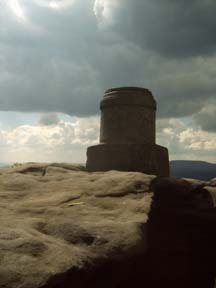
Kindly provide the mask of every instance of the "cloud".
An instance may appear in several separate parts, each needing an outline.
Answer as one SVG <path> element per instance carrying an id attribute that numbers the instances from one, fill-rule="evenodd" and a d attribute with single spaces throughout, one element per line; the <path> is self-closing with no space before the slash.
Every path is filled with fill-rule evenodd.
<path id="1" fill-rule="evenodd" d="M 158 104 L 158 118 L 193 116 L 197 124 L 203 129 L 213 131 L 215 127 L 208 127 L 207 122 L 214 123 L 207 117 L 212 117 L 209 108 L 209 103 L 214 103 L 216 87 L 215 79 L 216 75 L 216 58 L 212 53 L 215 42 L 214 33 L 211 33 L 214 26 L 213 9 L 216 4 L 212 1 L 172 1 L 164 0 L 160 1 L 152 0 L 135 1 L 121 0 L 83 0 L 65 1 L 21 0 L 16 2 L 25 13 L 26 23 L 20 23 L 5 1 L 1 2 L 0 22 L 0 108 L 5 111 L 45 112 L 55 113 L 59 112 L 82 117 L 99 114 L 99 102 L 105 90 L 111 87 L 120 86 L 140 86 L 148 88 L 153 92 Z M 51 9 L 50 2 L 58 4 L 59 9 Z"/>
<path id="2" fill-rule="evenodd" d="M 64 9 L 73 5 L 74 1 L 75 0 L 59 0 L 55 1 L 51 0 L 50 1 L 44 0 L 34 0 L 34 2 L 38 5 L 42 7 L 45 7 L 53 9 Z"/>
<path id="3" fill-rule="evenodd" d="M 59 117 L 57 113 L 46 113 L 42 114 L 39 120 L 39 124 L 44 126 L 55 125 L 59 123 L 60 121 Z"/>
<path id="4" fill-rule="evenodd" d="M 216 120 L 215 122 L 216 116 L 216 100 L 209 105 L 202 108 L 201 111 L 194 116 L 195 123 L 199 126 L 204 130 L 211 132 L 216 132 Z"/>
<path id="5" fill-rule="evenodd" d="M 24 22 L 25 18 L 25 14 L 24 10 L 21 6 L 19 1 L 17 0 L 10 0 L 7 2 L 9 7 L 14 14 L 19 20 L 23 20 Z"/>
<path id="6" fill-rule="evenodd" d="M 55 161 L 78 162 L 85 162 L 86 147 L 98 143 L 99 121 L 97 117 L 91 117 L 89 118 L 74 118 L 72 122 L 65 122 L 61 121 L 55 125 L 38 126 L 26 125 L 21 125 L 12 129 L 0 129 L 0 149 L 3 153 L 1 161 L 11 162 L 46 161 Z"/>
<path id="7" fill-rule="evenodd" d="M 99 27 L 102 29 L 106 29 L 113 26 L 114 25 L 118 22 L 117 19 L 119 9 L 121 9 L 121 1 L 111 0 L 95 0 L 93 10 L 98 22 Z"/>
<path id="8" fill-rule="evenodd" d="M 116 0 L 117 4 L 113 5 L 114 0 L 102 0 L 96 1 L 98 9 L 103 11 L 98 18 L 99 27 L 107 27 L 105 23 L 109 23 L 112 18 L 112 25 L 111 29 L 116 30 L 127 39 L 145 48 L 147 48 L 167 57 L 187 57 L 203 55 L 210 55 L 215 53 L 216 41 L 214 30 L 216 23 L 215 13 L 216 5 L 215 1 L 211 0 L 207 1 L 199 0 L 184 1 L 174 0 L 136 0 L 132 1 L 128 0 Z M 107 17 L 106 11 L 109 11 L 109 17 Z"/>
<path id="9" fill-rule="evenodd" d="M 199 128 L 195 127 L 191 127 L 191 124 L 185 124 L 182 120 L 176 119 L 165 119 L 157 121 L 157 142 L 163 146 L 168 147 L 171 160 L 179 159 L 190 160 L 205 160 L 211 162 L 216 162 L 216 156 L 214 152 L 216 149 L 216 134 L 203 131 Z"/>

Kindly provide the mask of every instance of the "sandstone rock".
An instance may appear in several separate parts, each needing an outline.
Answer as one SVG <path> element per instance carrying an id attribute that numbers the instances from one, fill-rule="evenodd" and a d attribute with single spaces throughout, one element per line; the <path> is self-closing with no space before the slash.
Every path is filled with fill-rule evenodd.
<path id="1" fill-rule="evenodd" d="M 85 171 L 85 167 L 79 164 L 61 163 L 24 163 L 26 164 L 16 166 L 14 167 L 1 168 L 2 172 L 0 172 L 1 174 L 3 171 L 7 171 L 13 173 L 19 173 L 35 175 L 40 175 L 44 176 L 46 173 L 47 167 L 50 171 L 50 169 L 56 170 L 58 174 L 62 168 L 63 170 L 64 168 L 63 174 L 64 172 L 75 171 Z M 58 169 L 59 167 L 59 171 Z"/>
<path id="2" fill-rule="evenodd" d="M 211 179 L 209 185 L 212 186 L 216 186 L 216 178 L 212 178 L 214 179 Z"/>
<path id="3" fill-rule="evenodd" d="M 190 178 L 182 178 L 182 180 L 185 180 L 191 184 L 193 188 L 194 187 L 195 188 L 199 186 L 202 187 L 200 186 L 205 186 L 209 183 L 208 182 L 201 180 Z"/>
<path id="4" fill-rule="evenodd" d="M 128 275 L 124 273 L 131 270 L 131 265 L 137 265 L 139 257 L 147 252 L 146 236 L 144 232 L 150 206 L 152 194 L 149 190 L 150 182 L 155 176 L 147 175 L 140 173 L 110 171 L 106 173 L 86 173 L 82 167 L 65 164 L 31 163 L 15 168 L 0 169 L 0 287 L 8 288 L 77 287 L 99 287 L 107 285 L 114 285 L 115 281 L 123 283 Z M 112 281 L 109 275 L 111 267 L 116 267 L 116 275 Z M 104 279 L 98 278 L 98 274 L 104 273 Z"/>
<path id="5" fill-rule="evenodd" d="M 216 188 L 199 181 L 188 179 L 162 178 L 137 172 L 122 172 L 116 171 L 87 173 L 83 166 L 61 163 L 30 163 L 19 167 L 0 168 L 0 288 L 119 288 L 127 288 L 143 286 L 150 288 L 160 287 L 191 288 L 209 288 L 212 281 L 215 254 L 214 249 L 216 238 L 215 232 L 216 214 L 213 201 Z"/>

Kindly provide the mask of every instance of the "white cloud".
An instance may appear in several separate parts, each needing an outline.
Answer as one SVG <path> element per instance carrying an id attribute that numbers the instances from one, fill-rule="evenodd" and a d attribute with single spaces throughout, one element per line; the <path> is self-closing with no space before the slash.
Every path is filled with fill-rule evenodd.
<path id="1" fill-rule="evenodd" d="M 79 162 L 85 162 L 85 155 L 87 147 L 98 143 L 99 123 L 98 117 L 92 117 L 88 118 L 74 118 L 74 122 L 60 122 L 55 125 L 47 126 L 40 126 L 22 125 L 12 129 L 1 129 L 0 134 L 0 149 L 5 152 L 0 154 L 2 155 L 0 161 L 13 162 L 40 161 L 56 161 Z"/>
<path id="2" fill-rule="evenodd" d="M 192 128 L 187 128 L 185 131 L 179 132 L 180 133 L 176 136 L 179 138 L 179 142 L 185 145 L 185 147 L 190 149 L 200 151 L 198 150 L 211 151 L 216 151 L 216 134 L 212 134 L 205 131 L 200 130 L 202 129 L 195 130 Z"/>
<path id="3" fill-rule="evenodd" d="M 19 20 L 23 20 L 23 22 L 26 18 L 25 13 L 25 11 L 21 4 L 19 0 L 8 0 L 7 3 L 9 7 L 14 14 L 18 19 Z"/>
<path id="4" fill-rule="evenodd" d="M 108 28 L 112 26 L 116 23 L 117 19 L 116 19 L 115 15 L 120 7 L 120 2 L 116 0 L 95 0 L 93 10 L 98 22 L 98 27 L 104 29 Z"/>
<path id="5" fill-rule="evenodd" d="M 36 4 L 42 7 L 45 7 L 55 9 L 62 9 L 72 6 L 74 4 L 75 0 L 49 0 L 51 1 L 43 0 L 33 0 Z"/>
<path id="6" fill-rule="evenodd" d="M 158 144 L 162 145 L 168 148 L 169 150 L 171 160 L 177 159 L 188 160 L 205 160 L 211 162 L 216 162 L 216 153 L 214 153 L 216 150 L 216 134 L 203 131 L 195 126 L 191 128 L 191 123 L 187 124 L 184 123 L 184 120 L 172 119 L 165 119 L 157 121 L 157 126 L 158 130 L 157 134 Z"/>

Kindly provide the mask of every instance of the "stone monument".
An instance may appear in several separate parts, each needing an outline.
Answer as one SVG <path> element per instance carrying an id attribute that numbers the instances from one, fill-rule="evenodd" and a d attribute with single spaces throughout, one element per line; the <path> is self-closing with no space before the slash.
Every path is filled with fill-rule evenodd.
<path id="1" fill-rule="evenodd" d="M 107 90 L 100 104 L 101 113 L 100 144 L 88 148 L 87 153 L 87 162 L 86 167 L 88 171 L 106 171 L 110 170 L 131 171 L 139 171 L 144 173 L 162 176 L 169 176 L 169 160 L 167 148 L 155 144 L 155 122 L 156 102 L 149 90 L 143 88 L 131 87 L 122 87 Z"/>

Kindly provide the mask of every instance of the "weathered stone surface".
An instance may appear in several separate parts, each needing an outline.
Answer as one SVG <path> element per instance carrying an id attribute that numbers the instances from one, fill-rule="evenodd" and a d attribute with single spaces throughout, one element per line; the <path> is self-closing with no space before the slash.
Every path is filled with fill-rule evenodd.
<path id="1" fill-rule="evenodd" d="M 41 287 L 58 288 L 80 287 L 84 288 L 91 287 L 107 287 L 108 283 L 114 287 L 114 281 L 125 281 L 125 269 L 131 270 L 131 260 L 134 264 L 140 256 L 146 253 L 147 248 L 144 230 L 151 201 L 152 194 L 149 190 L 150 182 L 155 176 L 147 175 L 140 173 L 110 171 L 105 173 L 90 173 L 82 171 L 84 167 L 78 167 L 64 163 L 63 164 L 28 164 L 15 168 L 0 169 L 0 288 L 37 288 Z M 115 279 L 109 276 L 111 267 L 115 267 L 116 273 Z M 103 272 L 105 276 L 101 280 L 97 275 Z"/>
<path id="2" fill-rule="evenodd" d="M 107 171 L 111 169 L 113 170 L 126 171 L 139 171 L 145 173 L 146 171 L 150 174 L 161 176 L 165 176 L 169 175 L 168 152 L 166 148 L 158 145 L 144 144 L 141 145 L 137 144 L 101 144 L 89 147 L 87 153 L 87 167 L 89 171 Z"/>
<path id="3" fill-rule="evenodd" d="M 33 163 L 14 168 L 0 168 L 0 288 L 121 288 L 141 287 L 210 288 L 215 267 L 214 263 L 215 255 L 214 249 L 216 238 L 215 233 L 216 213 L 211 196 L 215 188 L 199 181 L 189 179 L 161 178 L 137 172 L 123 172 L 115 171 L 91 173 L 84 171 L 84 167 L 65 163 Z"/>
<path id="4" fill-rule="evenodd" d="M 132 143 L 141 144 L 146 143 L 155 144 L 155 117 L 156 103 L 150 91 L 144 88 L 127 87 L 123 88 L 115 88 L 106 91 L 100 105 L 102 111 L 101 118 L 100 143 L 119 144 Z"/>
<path id="5" fill-rule="evenodd" d="M 212 178 L 214 179 L 211 179 L 210 184 L 209 182 L 210 186 L 216 186 L 216 178 Z"/>
<path id="6" fill-rule="evenodd" d="M 123 87 L 111 89 L 106 91 L 100 105 L 101 113 L 100 145 L 96 145 L 88 148 L 87 153 L 87 162 L 86 166 L 88 171 L 106 171 L 111 170 L 134 171 L 138 171 L 150 174 L 155 174 L 159 176 L 169 176 L 169 163 L 168 150 L 155 144 L 155 120 L 156 102 L 150 91 L 144 88 L 130 87 Z"/>

